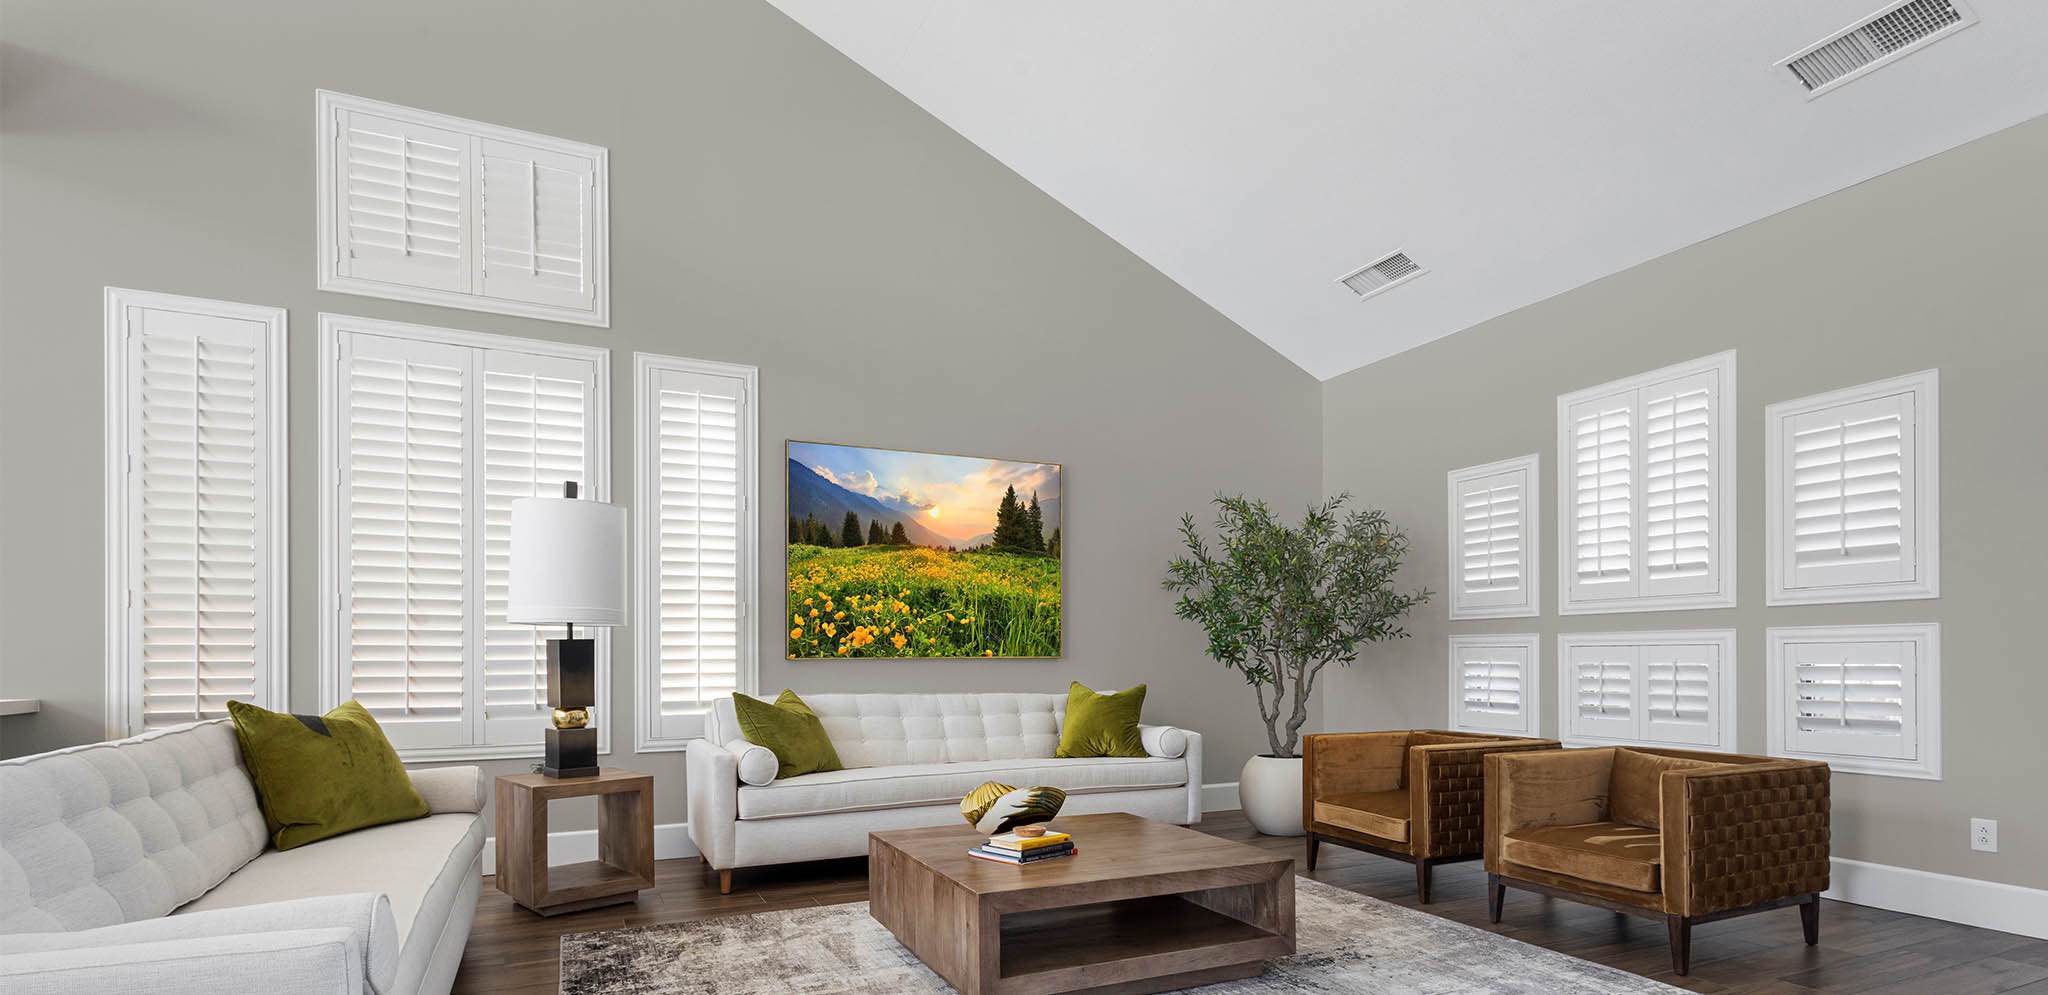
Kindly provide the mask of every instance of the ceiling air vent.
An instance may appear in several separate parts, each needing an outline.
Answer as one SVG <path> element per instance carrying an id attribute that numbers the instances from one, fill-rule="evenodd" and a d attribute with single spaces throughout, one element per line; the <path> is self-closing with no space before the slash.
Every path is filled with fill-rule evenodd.
<path id="1" fill-rule="evenodd" d="M 1976 22 L 1975 16 L 1958 0 L 1909 0 L 1891 5 L 1863 21 L 1821 41 L 1780 62 L 1812 96 L 1819 95 Z"/>
<path id="2" fill-rule="evenodd" d="M 1426 271 L 1403 252 L 1396 252 L 1338 279 L 1361 299 L 1368 298 L 1420 275 Z"/>

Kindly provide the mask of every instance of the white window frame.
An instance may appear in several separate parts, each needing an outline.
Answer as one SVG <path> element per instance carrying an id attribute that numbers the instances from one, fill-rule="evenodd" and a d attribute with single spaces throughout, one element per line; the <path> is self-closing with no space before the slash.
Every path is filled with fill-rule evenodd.
<path id="1" fill-rule="evenodd" d="M 1942 780 L 1941 727 L 1940 627 L 1938 622 L 1872 625 L 1775 627 L 1766 630 L 1767 662 L 1767 753 L 1773 756 L 1824 761 L 1835 771 L 1930 780 Z M 1822 752 L 1794 748 L 1797 716 L 1794 708 L 1796 676 L 1788 665 L 1791 647 L 1801 643 L 1910 643 L 1914 649 L 1914 696 L 1906 715 L 1913 732 L 1909 739 L 1911 758 L 1880 757 L 1844 752 Z"/>
<path id="2" fill-rule="evenodd" d="M 1492 618 L 1536 617 L 1540 609 L 1541 550 L 1540 459 L 1536 453 L 1477 466 L 1455 469 L 1447 474 L 1447 509 L 1449 618 L 1454 620 Z M 1482 598 L 1467 592 L 1463 583 L 1462 491 L 1467 484 L 1484 478 L 1516 474 L 1521 492 L 1521 590 L 1518 598 L 1477 604 Z"/>
<path id="3" fill-rule="evenodd" d="M 657 539 L 660 529 L 658 496 L 651 491 L 659 485 L 658 433 L 653 428 L 660 418 L 657 381 L 662 372 L 677 372 L 738 379 L 742 382 L 738 432 L 740 503 L 738 550 L 738 690 L 749 695 L 758 692 L 759 616 L 755 608 L 759 587 L 759 518 L 758 367 L 645 353 L 634 353 L 634 523 L 633 564 L 635 587 L 635 749 L 639 752 L 679 751 L 707 733 L 708 712 L 694 717 L 684 730 L 663 735 L 660 711 L 660 560 Z"/>
<path id="4" fill-rule="evenodd" d="M 594 370 L 593 403 L 596 413 L 589 435 L 590 473 L 584 491 L 592 500 L 610 500 L 610 356 L 609 349 L 329 313 L 319 314 L 319 464 L 320 468 L 318 658 L 321 711 L 329 710 L 349 698 L 346 637 L 340 618 L 346 591 L 343 574 L 347 565 L 342 532 L 345 517 L 339 505 L 343 444 L 339 355 L 342 334 L 360 334 L 473 349 L 502 350 L 592 363 Z M 545 743 L 539 738 L 530 744 L 487 745 L 475 743 L 441 747 L 410 747 L 397 750 L 406 763 L 540 757 Z M 596 721 L 599 755 L 611 754 L 613 716 L 611 692 L 612 634 L 609 627 L 593 627 L 596 664 Z M 464 684 L 481 687 L 483 625 L 478 626 L 469 650 Z M 469 600 L 481 612 L 484 580 L 479 576 L 469 580 L 475 587 Z M 477 716 L 466 716 L 473 729 L 482 726 Z"/>
<path id="5" fill-rule="evenodd" d="M 266 664 L 259 669 L 258 706 L 285 711 L 289 702 L 289 594 L 287 382 L 288 319 L 286 309 L 106 286 L 103 296 L 104 348 L 104 536 L 105 727 L 110 740 L 142 732 L 139 713 L 141 673 L 130 666 L 136 633 L 129 610 L 135 579 L 131 549 L 136 525 L 131 516 L 134 441 L 130 436 L 131 406 L 129 392 L 131 369 L 128 346 L 131 309 L 153 309 L 255 322 L 263 325 L 264 362 L 260 371 L 268 409 L 262 415 L 268 455 L 263 483 L 268 500 L 260 588 L 268 604 L 261 636 Z"/>
<path id="6" fill-rule="evenodd" d="M 1569 746 L 1636 746 L 1730 752 L 1736 750 L 1738 662 L 1736 656 L 1737 632 L 1733 629 L 1702 629 L 1613 632 L 1562 633 L 1557 636 L 1556 671 L 1559 689 L 1557 699 L 1558 739 Z M 1655 737 L 1647 727 L 1646 672 L 1639 659 L 1633 666 L 1631 681 L 1632 702 L 1628 730 L 1614 729 L 1602 734 L 1575 730 L 1577 694 L 1572 662 L 1574 650 L 1583 647 L 1626 647 L 1636 649 L 1678 645 L 1708 645 L 1715 649 L 1714 679 L 1716 692 L 1709 723 L 1714 743 Z"/>
<path id="7" fill-rule="evenodd" d="M 1939 598 L 1940 535 L 1939 480 L 1938 370 L 1929 370 L 1770 405 L 1765 409 L 1767 533 L 1767 605 L 1783 605 L 1924 599 Z M 1785 436 L 1792 420 L 1802 415 L 1895 397 L 1909 394 L 1914 429 L 1904 441 L 1902 491 L 1911 505 L 1903 517 L 1911 532 L 1903 554 L 1913 564 L 1911 577 L 1895 581 L 1828 585 L 1798 585 L 1790 510 L 1793 482 Z"/>
<path id="8" fill-rule="evenodd" d="M 316 92 L 317 286 L 320 290 L 609 328 L 608 150 L 603 147 L 320 89 Z M 339 200 L 344 170 L 336 161 L 340 121 L 346 112 L 359 112 L 459 135 L 470 140 L 464 166 L 466 207 L 471 219 L 465 235 L 468 254 L 480 253 L 480 149 L 486 142 L 503 142 L 593 162 L 587 271 L 592 287 L 592 306 L 588 309 L 487 296 L 482 287 L 480 256 L 464 256 L 471 273 L 469 291 L 441 289 L 350 276 L 344 272 L 342 239 L 345 226 Z"/>
<path id="9" fill-rule="evenodd" d="M 1535 632 L 1509 634 L 1464 634 L 1451 636 L 1448 640 L 1449 704 L 1449 728 L 1462 731 L 1533 737 L 1540 735 L 1541 695 L 1541 636 Z M 1477 647 L 1506 647 L 1525 652 L 1525 662 L 1520 680 L 1522 700 L 1517 723 L 1484 724 L 1468 721 L 1463 712 L 1463 664 L 1468 650 Z"/>
<path id="10" fill-rule="evenodd" d="M 1728 608 L 1737 606 L 1737 509 L 1738 499 L 1736 351 L 1730 350 L 1558 396 L 1557 402 L 1558 504 L 1558 614 L 1565 615 Z M 1623 394 L 1632 394 L 1676 379 L 1712 375 L 1713 379 L 1711 423 L 1715 453 L 1709 469 L 1712 538 L 1709 552 L 1710 586 L 1702 592 L 1590 598 L 1579 593 L 1576 583 L 1574 469 L 1571 411 L 1575 405 Z M 1631 397 L 1632 488 L 1631 585 L 1639 591 L 1645 575 L 1645 493 L 1643 460 L 1644 436 L 1640 397 Z"/>

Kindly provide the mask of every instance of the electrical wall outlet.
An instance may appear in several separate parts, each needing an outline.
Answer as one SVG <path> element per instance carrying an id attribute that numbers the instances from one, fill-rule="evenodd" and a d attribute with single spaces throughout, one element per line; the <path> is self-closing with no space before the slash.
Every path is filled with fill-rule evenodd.
<path id="1" fill-rule="evenodd" d="M 1970 820 L 1970 846 L 1974 851 L 1997 852 L 1997 820 L 1974 818 Z"/>

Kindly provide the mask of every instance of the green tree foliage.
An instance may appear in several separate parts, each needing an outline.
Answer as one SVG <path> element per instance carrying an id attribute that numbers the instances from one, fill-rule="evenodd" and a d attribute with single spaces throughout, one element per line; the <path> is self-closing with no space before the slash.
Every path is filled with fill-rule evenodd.
<path id="1" fill-rule="evenodd" d="M 888 543 L 888 538 L 879 520 L 871 520 L 866 535 L 866 545 L 880 545 Z"/>
<path id="2" fill-rule="evenodd" d="M 801 524 L 793 514 L 789 516 L 788 531 L 788 544 L 802 544 L 805 540 L 805 535 Z"/>
<path id="3" fill-rule="evenodd" d="M 887 541 L 892 545 L 906 546 L 910 544 L 903 522 L 899 520 L 892 525 Z"/>
<path id="4" fill-rule="evenodd" d="M 849 510 L 844 519 L 840 533 L 840 545 L 847 548 L 859 547 L 864 544 L 864 539 L 857 514 Z"/>
<path id="5" fill-rule="evenodd" d="M 1014 486 L 1008 488 L 998 507 L 995 527 L 989 543 L 990 548 L 1003 552 L 1030 552 L 1028 511 L 1018 501 Z"/>
<path id="6" fill-rule="evenodd" d="M 1042 512 L 1035 489 L 1032 494 L 1026 517 L 1027 523 L 1027 533 L 1026 537 L 1030 549 L 1035 552 L 1045 552 L 1045 539 Z"/>
<path id="7" fill-rule="evenodd" d="M 801 541 L 806 544 L 813 545 L 825 545 L 821 535 L 822 528 L 813 515 L 807 515 L 801 526 Z"/>
<path id="8" fill-rule="evenodd" d="M 1062 553 L 1061 546 L 1061 528 L 1056 526 L 1048 543 L 1047 554 L 1055 558 L 1060 558 Z"/>
<path id="9" fill-rule="evenodd" d="M 1224 496 L 1215 499 L 1218 549 L 1213 554 L 1190 513 L 1182 517 L 1180 531 L 1188 553 L 1170 560 L 1163 587 L 1182 593 L 1174 614 L 1201 623 L 1209 637 L 1208 655 L 1242 674 L 1255 693 L 1273 757 L 1293 757 L 1317 676 L 1333 661 L 1347 666 L 1357 659 L 1360 644 L 1406 637 L 1401 621 L 1410 610 L 1429 601 L 1429 591 L 1397 592 L 1392 582 L 1408 549 L 1407 537 L 1380 510 L 1344 511 L 1348 493 L 1311 507 L 1298 529 L 1281 524 L 1263 501 Z"/>

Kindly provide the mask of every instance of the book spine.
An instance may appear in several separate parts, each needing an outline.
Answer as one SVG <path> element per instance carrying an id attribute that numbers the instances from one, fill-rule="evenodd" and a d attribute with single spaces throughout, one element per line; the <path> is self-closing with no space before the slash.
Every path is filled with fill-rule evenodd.
<path id="1" fill-rule="evenodd" d="M 982 847 L 973 848 L 968 851 L 970 855 L 1000 862 L 1024 864 L 1065 856 L 1076 851 L 1071 846 L 1060 848 L 1053 848 L 1022 855 L 1006 853 Z"/>

